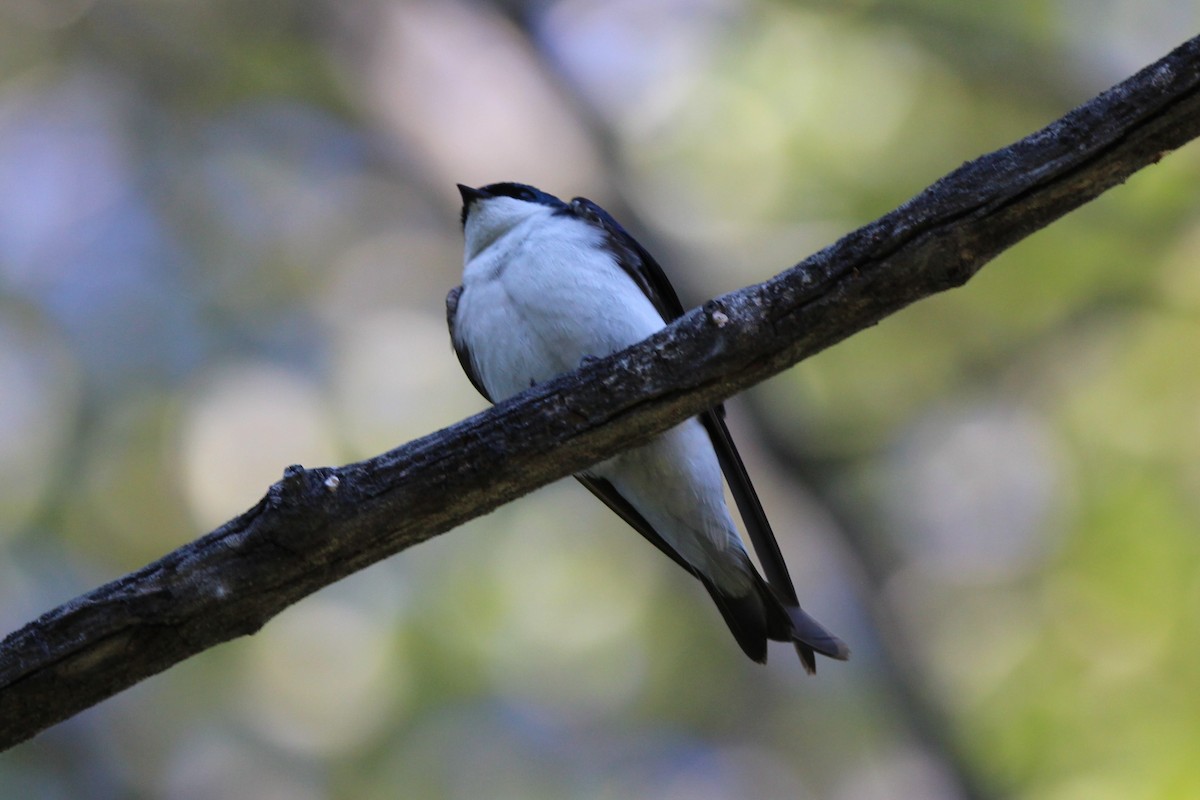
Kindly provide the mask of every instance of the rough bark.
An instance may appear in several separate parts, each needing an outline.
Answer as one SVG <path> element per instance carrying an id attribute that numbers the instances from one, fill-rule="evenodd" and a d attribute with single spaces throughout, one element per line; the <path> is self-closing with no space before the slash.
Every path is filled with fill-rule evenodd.
<path id="1" fill-rule="evenodd" d="M 1040 131 L 957 169 L 905 204 L 770 280 L 712 300 L 645 342 L 522 394 L 513 400 L 367 461 L 336 468 L 290 468 L 253 509 L 154 563 L 66 603 L 10 635 L 0 644 L 0 749 L 7 748 L 159 671 L 219 643 L 254 632 L 279 611 L 321 587 L 627 448 L 853 334 L 917 300 L 964 283 L 995 255 L 1200 135 L 1200 43 L 1199 37 Z"/>

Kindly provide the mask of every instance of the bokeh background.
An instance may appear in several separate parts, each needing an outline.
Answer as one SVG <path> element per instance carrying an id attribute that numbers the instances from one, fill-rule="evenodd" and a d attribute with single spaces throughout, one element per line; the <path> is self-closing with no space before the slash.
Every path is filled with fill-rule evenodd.
<path id="1" fill-rule="evenodd" d="M 209 651 L 0 756 L 0 796 L 18 798 L 688 798 L 1196 798 L 1200 789 L 1200 147 L 1193 144 L 999 258 L 966 287 L 921 303 L 732 401 L 731 418 L 808 608 L 853 645 L 854 659 L 807 678 L 784 646 L 764 669 L 743 659 L 702 589 L 568 480 L 306 598 L 253 636 Z M 448 347 L 441 302 L 462 269 L 455 184 L 519 180 L 607 205 L 656 251 L 690 304 L 768 277 L 903 201 L 958 164 L 1036 129 L 1200 31 L 1195 0 L 1028 0 L 1024 2 L 644 0 L 395 0 L 5 0 L 0 6 L 0 633 L 185 543 L 253 504 L 287 464 L 332 465 L 368 457 L 483 408 Z"/>

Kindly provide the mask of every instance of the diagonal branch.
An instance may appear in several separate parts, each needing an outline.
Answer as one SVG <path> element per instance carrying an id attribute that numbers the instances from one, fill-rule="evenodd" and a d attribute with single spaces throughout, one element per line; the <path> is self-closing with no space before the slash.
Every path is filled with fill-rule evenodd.
<path id="1" fill-rule="evenodd" d="M 290 468 L 256 506 L 218 529 L 145 567 L 66 603 L 10 635 L 0 644 L 0 750 L 8 747 L 208 647 L 257 630 L 279 611 L 319 588 L 641 441 L 859 331 L 918 299 L 962 284 L 998 253 L 1200 135 L 1200 37 L 1024 140 L 964 165 L 897 209 L 774 278 L 712 300 L 637 346 L 542 385 L 485 412 L 364 462 L 337 468 Z"/>

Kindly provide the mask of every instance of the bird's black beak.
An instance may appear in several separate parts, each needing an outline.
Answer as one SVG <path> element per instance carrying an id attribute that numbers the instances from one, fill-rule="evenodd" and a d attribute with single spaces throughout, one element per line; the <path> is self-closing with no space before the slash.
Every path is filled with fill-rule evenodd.
<path id="1" fill-rule="evenodd" d="M 484 190 L 471 187 L 461 184 L 457 184 L 464 206 L 468 205 L 475 200 L 490 197 L 490 193 Z"/>
<path id="2" fill-rule="evenodd" d="M 456 184 L 462 200 L 461 222 L 464 226 L 467 218 L 470 206 L 474 201 L 492 196 L 489 192 L 461 184 Z"/>

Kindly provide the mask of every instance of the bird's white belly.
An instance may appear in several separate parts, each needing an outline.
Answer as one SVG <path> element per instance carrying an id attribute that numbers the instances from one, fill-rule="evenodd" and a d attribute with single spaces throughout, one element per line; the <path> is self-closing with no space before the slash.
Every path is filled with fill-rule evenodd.
<path id="1" fill-rule="evenodd" d="M 585 357 L 603 357 L 638 342 L 665 325 L 645 295 L 607 254 L 589 247 L 573 247 L 566 243 L 525 243 L 514 253 L 483 254 L 467 266 L 458 316 L 461 336 L 468 347 L 481 381 L 497 402 L 538 383 L 577 368 Z M 536 247 L 536 258 L 525 255 Z"/>

